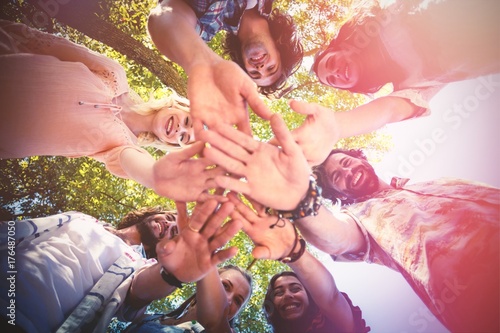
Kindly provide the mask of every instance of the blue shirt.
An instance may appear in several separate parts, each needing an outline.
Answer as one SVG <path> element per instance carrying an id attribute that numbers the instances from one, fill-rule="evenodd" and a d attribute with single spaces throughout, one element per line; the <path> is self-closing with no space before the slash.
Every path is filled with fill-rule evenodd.
<path id="1" fill-rule="evenodd" d="M 238 31 L 242 15 L 246 9 L 248 0 L 184 0 L 193 10 L 198 18 L 196 30 L 202 39 L 207 42 L 211 40 L 219 30 L 225 30 L 236 35 Z M 272 4 L 274 0 L 258 0 L 257 3 L 259 14 L 267 18 L 272 10 Z"/>

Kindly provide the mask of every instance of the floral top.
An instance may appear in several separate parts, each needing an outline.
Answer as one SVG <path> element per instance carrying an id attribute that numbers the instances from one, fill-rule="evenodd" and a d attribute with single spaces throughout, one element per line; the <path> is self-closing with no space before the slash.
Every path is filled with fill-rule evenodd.
<path id="1" fill-rule="evenodd" d="M 238 31 L 242 15 L 247 8 L 248 0 L 184 0 L 193 10 L 198 18 L 196 29 L 203 40 L 208 42 L 221 30 L 225 30 L 236 35 Z M 267 17 L 270 13 L 272 8 L 273 0 L 258 0 L 257 4 L 260 15 Z"/>
<path id="2" fill-rule="evenodd" d="M 364 235 L 366 243 L 366 251 L 359 253 L 352 253 L 334 256 L 334 260 L 358 260 L 385 265 L 402 273 L 414 290 L 434 314 L 451 331 L 483 332 L 490 331 L 492 327 L 498 328 L 499 292 L 500 281 L 499 277 L 500 211 L 500 190 L 483 184 L 455 179 L 442 179 L 406 186 L 403 182 L 399 188 L 382 191 L 366 201 L 344 207 L 342 211 L 353 218 Z"/>
<path id="3" fill-rule="evenodd" d="M 22 24 L 0 20 L 0 87 L 0 98 L 4 111 L 0 125 L 0 158 L 15 158 L 38 155 L 49 155 L 73 157 L 89 156 L 105 163 L 107 168 L 114 174 L 123 177 L 127 177 L 120 164 L 120 153 L 129 147 L 148 155 L 146 151 L 136 145 L 137 139 L 120 118 L 121 107 L 117 104 L 117 98 L 130 92 L 124 69 L 115 61 L 60 37 L 29 28 Z"/>

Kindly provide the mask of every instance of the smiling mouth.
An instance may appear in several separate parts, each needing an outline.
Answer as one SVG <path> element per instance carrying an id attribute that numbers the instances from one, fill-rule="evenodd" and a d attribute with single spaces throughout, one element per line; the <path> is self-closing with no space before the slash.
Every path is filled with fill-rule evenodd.
<path id="1" fill-rule="evenodd" d="M 174 125 L 174 121 L 173 117 L 170 117 L 167 123 L 166 128 L 166 132 L 167 136 L 169 136 L 172 130 Z"/>
<path id="2" fill-rule="evenodd" d="M 300 304 L 296 303 L 292 303 L 294 304 L 289 304 L 284 306 L 283 309 L 285 311 L 293 311 L 299 308 L 300 306 Z"/>
<path id="3" fill-rule="evenodd" d="M 265 59 L 267 55 L 264 52 L 264 54 L 254 57 L 250 57 L 249 60 L 254 64 L 258 64 L 264 62 Z"/>

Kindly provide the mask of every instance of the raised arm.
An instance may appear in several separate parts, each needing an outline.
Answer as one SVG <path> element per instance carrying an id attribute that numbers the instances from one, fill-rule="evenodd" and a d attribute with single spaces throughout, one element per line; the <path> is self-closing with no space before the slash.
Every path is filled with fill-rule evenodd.
<path id="1" fill-rule="evenodd" d="M 302 252 L 305 243 L 298 241 L 298 235 L 294 231 L 294 226 L 286 219 L 280 219 L 276 216 L 266 214 L 260 205 L 254 205 L 255 211 L 251 209 L 238 199 L 234 193 L 230 193 L 228 197 L 235 205 L 236 209 L 231 216 L 243 221 L 243 229 L 252 240 L 256 246 L 252 253 L 255 258 L 279 260 L 286 257 L 299 257 L 295 261 L 287 263 L 294 271 L 304 286 L 309 292 L 323 313 L 337 325 L 337 330 L 341 332 L 352 332 L 354 327 L 352 311 L 347 301 L 339 291 L 332 276 L 322 263 L 307 251 Z"/>
<path id="2" fill-rule="evenodd" d="M 303 124 L 292 132 L 294 138 L 304 152 L 308 162 L 311 166 L 318 165 L 324 161 L 339 139 L 372 132 L 382 127 L 387 124 L 401 121 L 413 117 L 421 108 L 415 105 L 405 98 L 393 96 L 384 96 L 371 101 L 352 110 L 344 112 L 335 112 L 327 108 L 314 103 L 309 103 L 291 100 L 290 105 L 293 110 L 299 113 L 307 115 Z M 276 145 L 276 141 L 274 138 L 271 142 Z"/>
<path id="3" fill-rule="evenodd" d="M 214 128 L 217 123 L 225 123 L 238 126 L 240 130 L 246 133 L 251 133 L 247 110 L 247 103 L 261 118 L 270 119 L 271 113 L 259 96 L 255 84 L 237 64 L 223 59 L 211 50 L 196 32 L 196 17 L 192 9 L 181 0 L 165 0 L 151 12 L 148 24 L 149 33 L 160 52 L 183 67 L 188 75 L 188 93 L 191 104 L 191 112 L 195 121 L 195 131 L 198 135 L 203 129 L 202 123 Z"/>
<path id="4" fill-rule="evenodd" d="M 227 296 L 219 276 L 217 269 L 215 268 L 201 280 L 196 283 L 196 289 L 197 311 L 196 318 L 205 329 L 207 333 L 232 333 L 227 316 L 229 309 L 229 304 L 227 301 Z"/>
<path id="5" fill-rule="evenodd" d="M 135 180 L 146 187 L 153 189 L 158 194 L 174 200 L 185 201 L 193 201 L 205 199 L 209 196 L 205 191 L 216 186 L 212 179 L 216 176 L 223 174 L 222 168 L 208 168 L 213 163 L 204 157 L 194 158 L 194 156 L 202 151 L 204 143 L 198 142 L 189 147 L 180 151 L 170 153 L 157 160 L 147 153 L 141 152 L 135 149 L 126 149 L 121 152 L 120 157 L 121 166 L 127 174 L 129 178 Z"/>

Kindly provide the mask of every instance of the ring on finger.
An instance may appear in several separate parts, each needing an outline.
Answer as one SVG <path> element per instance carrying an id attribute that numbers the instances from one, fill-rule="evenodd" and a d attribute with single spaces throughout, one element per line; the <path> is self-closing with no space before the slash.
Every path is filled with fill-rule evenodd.
<path id="1" fill-rule="evenodd" d="M 195 228 L 191 226 L 190 222 L 188 225 L 188 228 L 192 231 L 196 233 L 199 233 L 200 229 Z"/>

